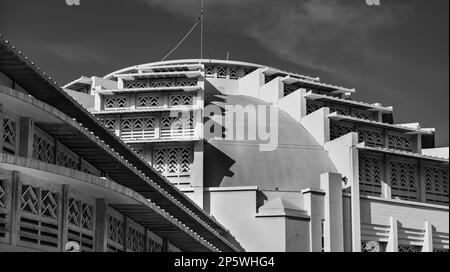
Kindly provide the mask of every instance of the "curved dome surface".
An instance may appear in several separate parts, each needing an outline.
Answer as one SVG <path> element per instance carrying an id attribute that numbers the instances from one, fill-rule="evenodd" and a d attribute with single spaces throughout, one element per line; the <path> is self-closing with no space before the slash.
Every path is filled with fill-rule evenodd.
<path id="1" fill-rule="evenodd" d="M 260 190 L 299 191 L 306 188 L 319 188 L 320 180 L 320 174 L 327 172 L 337 172 L 336 168 L 323 148 L 303 126 L 285 112 L 258 99 L 240 95 L 216 95 L 208 102 L 222 107 L 234 105 L 240 105 L 244 107 L 248 105 L 265 105 L 277 109 L 278 119 L 278 145 L 274 151 L 260 151 L 260 144 L 266 142 L 258 140 L 228 140 L 221 138 L 212 138 L 205 142 L 204 174 L 205 186 L 210 187 L 258 186 Z M 233 120 L 233 126 L 242 125 L 247 132 L 248 125 L 259 121 L 247 115 L 243 123 L 238 125 L 239 121 Z M 268 131 L 271 123 L 267 122 L 257 124 Z M 230 112 L 223 111 L 223 116 L 227 116 Z M 224 131 L 229 131 L 230 127 L 224 126 Z"/>

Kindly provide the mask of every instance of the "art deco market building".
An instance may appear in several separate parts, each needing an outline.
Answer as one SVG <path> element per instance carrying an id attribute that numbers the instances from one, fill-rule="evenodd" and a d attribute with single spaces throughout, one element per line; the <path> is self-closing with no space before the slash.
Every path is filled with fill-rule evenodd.
<path id="1" fill-rule="evenodd" d="M 262 65 L 243 62 L 215 60 L 177 60 L 138 65 L 115 71 L 103 77 L 82 77 L 64 86 L 64 90 L 88 110 L 90 114 L 78 105 L 68 107 L 70 99 L 59 92 L 44 92 L 36 80 L 15 80 L 25 89 L 35 90 L 31 95 L 59 109 L 91 131 L 151 181 L 132 180 L 135 174 L 119 163 L 108 167 L 109 157 L 95 158 L 103 152 L 91 149 L 67 130 L 43 121 L 34 121 L 44 131 L 80 157 L 78 168 L 85 160 L 100 170 L 101 181 L 116 182 L 150 201 L 185 224 L 220 250 L 239 250 L 232 237 L 247 251 L 449 251 L 448 148 L 435 148 L 435 131 L 416 124 L 398 124 L 394 122 L 392 107 L 352 100 L 355 90 L 323 83 L 320 79 L 288 72 Z M 254 124 L 268 130 L 273 124 L 247 114 L 243 122 L 226 123 L 211 136 L 207 122 L 226 119 L 233 113 L 225 110 L 231 106 L 242 111 L 257 105 L 276 110 L 277 145 L 273 151 L 261 151 L 262 140 L 233 138 L 225 136 L 239 127 L 246 131 Z M 177 237 L 165 235 L 166 226 L 153 226 L 144 218 L 153 212 L 131 205 L 126 208 L 110 199 L 111 205 L 98 204 L 121 214 L 176 245 Z M 83 186 L 79 192 L 97 200 L 96 191 Z M 222 110 L 212 113 L 207 109 L 212 105 Z M 175 215 L 184 215 L 185 221 L 178 219 Z M 192 200 L 184 198 L 180 190 Z M 159 217 L 150 222 L 160 222 Z M 9 85 L 12 90 L 20 87 Z"/>
<path id="2" fill-rule="evenodd" d="M 139 155 L 230 230 L 247 251 L 448 251 L 449 242 L 448 148 L 434 148 L 435 129 L 422 128 L 419 124 L 395 124 L 393 116 L 393 108 L 374 103 L 359 102 L 351 99 L 356 90 L 323 83 L 320 79 L 287 72 L 266 66 L 242 62 L 215 60 L 177 60 L 138 65 L 115 71 L 103 77 L 82 77 L 66 85 L 66 91 L 82 103 L 108 128 L 134 149 Z M 223 136 L 241 124 L 246 130 L 252 121 L 266 128 L 270 125 L 248 117 L 244 124 L 229 123 L 216 137 L 206 137 L 205 126 L 209 119 L 226 118 L 229 113 L 225 110 L 214 116 L 209 112 L 203 112 L 208 105 L 216 105 L 223 109 L 231 105 L 245 106 L 263 105 L 278 110 L 278 147 L 271 152 L 261 152 L 259 140 L 232 140 Z"/>
<path id="3" fill-rule="evenodd" d="M 227 252 L 242 251 L 241 247 L 225 228 L 191 200 L 99 122 L 92 115 L 0 35 L 0 251 L 66 251 L 66 246 L 75 241 L 81 251 L 126 251 L 139 252 L 216 251 Z"/>

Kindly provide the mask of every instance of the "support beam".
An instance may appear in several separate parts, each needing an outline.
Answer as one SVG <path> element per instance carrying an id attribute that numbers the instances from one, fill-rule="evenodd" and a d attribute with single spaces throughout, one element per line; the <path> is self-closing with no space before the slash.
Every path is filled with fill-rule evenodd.
<path id="1" fill-rule="evenodd" d="M 386 249 L 387 252 L 398 252 L 398 222 L 396 218 L 392 217 L 390 217 L 390 229 L 387 246 Z"/>
<path id="2" fill-rule="evenodd" d="M 20 126 L 19 147 L 19 156 L 28 158 L 32 158 L 33 152 L 33 136 L 34 130 L 33 125 L 34 127 L 33 121 L 31 118 L 27 117 L 21 117 L 20 120 Z"/>
<path id="3" fill-rule="evenodd" d="M 334 173 L 325 173 L 320 176 L 320 183 L 321 189 L 325 191 L 324 204 L 324 248 L 325 252 L 344 252 L 344 246 L 343 211 L 342 188 L 342 178 L 340 174 Z"/>
<path id="4" fill-rule="evenodd" d="M 433 252 L 433 228 L 431 223 L 427 221 L 424 224 L 424 237 L 422 249 L 422 252 Z"/>

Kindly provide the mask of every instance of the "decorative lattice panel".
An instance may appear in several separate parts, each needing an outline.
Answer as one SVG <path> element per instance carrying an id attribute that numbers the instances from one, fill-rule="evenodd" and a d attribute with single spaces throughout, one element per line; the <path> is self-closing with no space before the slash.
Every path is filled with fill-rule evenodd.
<path id="1" fill-rule="evenodd" d="M 58 223 L 60 206 L 59 197 L 59 193 L 54 191 L 32 186 L 33 185 L 21 185 L 19 204 L 19 240 L 24 243 L 31 244 L 38 246 L 44 246 L 52 248 L 59 248 L 59 243 L 60 232 Z"/>
<path id="2" fill-rule="evenodd" d="M 385 252 L 385 249 L 386 245 L 387 244 L 376 241 L 361 241 L 361 252 Z"/>
<path id="3" fill-rule="evenodd" d="M 155 88 L 160 88 L 171 87 L 175 86 L 175 82 L 176 81 L 167 79 L 168 80 L 154 80 L 150 81 L 150 87 Z"/>
<path id="4" fill-rule="evenodd" d="M 142 80 L 138 80 L 134 81 L 129 81 L 125 82 L 124 88 L 125 87 L 127 89 L 132 89 L 145 88 L 149 86 L 149 85 L 148 81 Z"/>
<path id="5" fill-rule="evenodd" d="M 79 156 L 72 152 L 72 151 L 61 144 L 58 144 L 58 148 L 56 158 L 56 163 L 57 165 L 69 168 L 78 170 L 79 168 L 79 160 L 80 160 Z"/>
<path id="6" fill-rule="evenodd" d="M 214 77 L 215 73 L 215 70 L 213 66 L 206 66 L 205 69 L 205 73 L 206 77 Z"/>
<path id="7" fill-rule="evenodd" d="M 338 105 L 334 104 L 332 105 L 328 105 L 330 109 L 330 113 L 336 112 L 340 115 L 343 115 L 350 116 L 350 107 L 342 105 Z"/>
<path id="8" fill-rule="evenodd" d="M 193 95 L 191 94 L 178 94 L 174 95 L 170 95 L 169 98 L 169 105 L 172 106 L 180 106 L 189 105 L 193 105 Z"/>
<path id="9" fill-rule="evenodd" d="M 82 200 L 70 197 L 68 203 L 67 219 L 68 221 L 68 241 L 74 241 L 78 243 L 81 247 L 81 251 L 94 251 L 94 228 L 95 220 L 94 215 L 95 213 L 94 204 L 88 203 Z"/>
<path id="10" fill-rule="evenodd" d="M 0 176 L 0 241 L 2 241 L 2 239 L 6 239 L 8 230 L 9 218 L 9 210 L 10 206 L 9 205 L 7 196 L 8 190 L 7 186 L 8 186 L 6 178 L 1 178 Z"/>
<path id="11" fill-rule="evenodd" d="M 192 113 L 184 113 L 177 117 L 168 115 L 162 115 L 160 123 L 161 133 L 161 138 L 176 138 L 189 137 L 194 136 L 194 119 Z"/>
<path id="12" fill-rule="evenodd" d="M 163 248 L 163 244 L 151 238 L 148 238 L 147 241 L 147 251 L 150 252 L 163 252 L 164 246 Z"/>
<path id="13" fill-rule="evenodd" d="M 404 245 L 398 245 L 398 252 L 421 252 L 421 248 L 420 246 Z"/>
<path id="14" fill-rule="evenodd" d="M 413 144 L 412 137 L 407 135 L 404 135 L 399 133 L 389 132 L 387 136 L 387 143 L 389 148 L 398 149 L 400 150 L 411 151 L 413 150 Z"/>
<path id="15" fill-rule="evenodd" d="M 365 142 L 368 146 L 383 147 L 384 145 L 384 138 L 383 131 L 372 128 L 364 128 L 360 127 L 362 128 L 357 128 L 357 130 L 359 138 L 359 142 Z"/>
<path id="16" fill-rule="evenodd" d="M 127 106 L 127 97 L 123 96 L 108 96 L 104 98 L 104 105 L 105 109 L 111 109 L 122 108 L 126 108 Z"/>
<path id="17" fill-rule="evenodd" d="M 392 196 L 407 200 L 418 200 L 418 168 L 417 161 L 413 160 L 405 160 L 394 158 L 390 162 L 390 168 L 392 191 Z"/>
<path id="18" fill-rule="evenodd" d="M 4 118 L 3 121 L 3 148 L 14 154 L 15 153 L 16 141 L 16 122 L 8 118 Z"/>
<path id="19" fill-rule="evenodd" d="M 333 140 L 338 138 L 351 132 L 352 132 L 353 126 L 350 124 L 338 122 L 330 122 L 330 139 Z"/>
<path id="20" fill-rule="evenodd" d="M 145 229 L 137 224 L 129 222 L 127 225 L 126 240 L 126 245 L 127 251 L 139 252 L 143 252 L 146 250 L 145 247 Z"/>
<path id="21" fill-rule="evenodd" d="M 138 95 L 136 99 L 136 107 L 151 107 L 160 106 L 160 96 L 158 95 L 153 95 L 147 94 L 145 95 Z"/>
<path id="22" fill-rule="evenodd" d="M 294 85 L 286 84 L 285 82 L 283 90 L 284 92 L 284 96 L 286 96 L 294 92 L 300 88 Z"/>
<path id="23" fill-rule="evenodd" d="M 197 80 L 193 79 L 178 79 L 175 84 L 176 86 L 181 87 L 197 86 L 198 82 Z"/>
<path id="24" fill-rule="evenodd" d="M 383 166 L 383 162 L 381 157 L 374 156 L 370 156 L 362 153 L 359 157 L 359 170 L 360 188 L 360 192 L 364 194 L 374 195 L 377 196 L 381 196 L 382 177 L 384 171 Z"/>
<path id="25" fill-rule="evenodd" d="M 6 190 L 7 180 L 3 178 L 0 178 L 0 208 L 6 208 L 6 194 L 7 188 Z"/>
<path id="26" fill-rule="evenodd" d="M 114 213 L 110 211 L 107 216 L 107 247 L 108 251 L 123 251 L 124 233 L 124 224 L 123 217 Z"/>
<path id="27" fill-rule="evenodd" d="M 239 75 L 239 68 L 237 67 L 229 67 L 230 77 L 230 79 L 238 79 Z"/>
<path id="28" fill-rule="evenodd" d="M 121 138 L 126 141 L 138 140 L 149 139 L 155 139 L 155 130 L 156 118 L 152 116 L 149 117 L 135 117 L 123 118 L 121 121 Z"/>
<path id="29" fill-rule="evenodd" d="M 309 114 L 316 111 L 325 106 L 323 102 L 316 101 L 312 100 L 307 100 L 306 105 L 306 110 L 307 114 Z"/>
<path id="30" fill-rule="evenodd" d="M 98 120 L 108 129 L 112 131 L 115 131 L 116 125 L 116 119 L 114 118 L 103 118 Z"/>
<path id="31" fill-rule="evenodd" d="M 366 110 L 353 108 L 352 111 L 352 116 L 357 118 L 360 119 L 368 120 L 372 121 L 376 121 L 376 120 L 374 112 L 371 112 Z"/>
<path id="32" fill-rule="evenodd" d="M 217 73 L 217 77 L 220 78 L 225 78 L 227 74 L 227 68 L 224 66 L 217 66 L 216 69 Z"/>
<path id="33" fill-rule="evenodd" d="M 55 153 L 55 144 L 53 139 L 49 136 L 42 132 L 39 128 L 35 126 L 34 130 L 33 141 L 33 158 L 48 163 L 54 163 Z"/>
<path id="34" fill-rule="evenodd" d="M 426 196 L 426 201 L 431 203 L 444 204 L 449 204 L 449 171 L 448 167 L 442 167 L 431 165 L 425 165 L 423 173 L 425 182 Z"/>
<path id="35" fill-rule="evenodd" d="M 192 156 L 192 151 L 191 147 L 156 147 L 154 153 L 154 167 L 164 175 L 172 177 L 177 176 L 189 176 L 191 172 Z"/>

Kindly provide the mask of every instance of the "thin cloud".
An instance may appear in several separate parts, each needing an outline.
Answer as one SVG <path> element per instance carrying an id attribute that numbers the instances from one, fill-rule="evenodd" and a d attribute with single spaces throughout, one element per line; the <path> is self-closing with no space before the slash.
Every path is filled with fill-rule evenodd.
<path id="1" fill-rule="evenodd" d="M 210 30 L 218 30 L 226 32 L 233 32 L 253 38 L 263 47 L 282 59 L 300 65 L 314 69 L 331 73 L 347 71 L 352 70 L 348 67 L 353 65 L 349 60 L 359 58 L 365 61 L 385 62 L 390 65 L 393 61 L 386 52 L 380 52 L 372 46 L 372 33 L 404 22 L 412 13 L 411 8 L 405 5 L 385 4 L 379 7 L 371 7 L 366 5 L 364 0 L 343 1 L 313 0 L 300 1 L 296 0 L 268 1 L 252 0 L 207 0 L 206 5 L 206 27 Z M 187 18 L 196 18 L 199 14 L 200 0 L 136 0 Z"/>
<path id="2" fill-rule="evenodd" d="M 72 44 L 68 45 L 64 44 L 59 44 L 57 45 L 49 45 L 43 46 L 48 50 L 59 57 L 71 62 L 85 62 L 92 61 L 101 62 L 105 62 L 109 59 L 103 52 L 91 46 L 82 44 Z"/>

